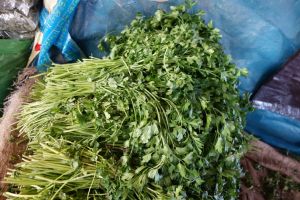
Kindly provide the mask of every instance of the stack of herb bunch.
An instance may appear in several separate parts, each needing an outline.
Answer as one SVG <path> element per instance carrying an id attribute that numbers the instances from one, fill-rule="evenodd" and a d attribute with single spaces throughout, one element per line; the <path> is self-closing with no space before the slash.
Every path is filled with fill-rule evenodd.
<path id="1" fill-rule="evenodd" d="M 28 135 L 30 141 L 27 155 L 19 165 L 6 177 L 6 182 L 11 184 L 11 190 L 5 194 L 10 199 L 140 199 L 237 199 L 241 171 L 239 160 L 245 148 L 246 139 L 242 132 L 245 120 L 245 115 L 249 108 L 247 97 L 241 96 L 237 90 L 238 78 L 246 72 L 237 68 L 224 53 L 219 43 L 220 37 L 218 30 L 213 28 L 212 23 L 206 25 L 202 18 L 203 12 L 188 14 L 185 5 L 171 8 L 170 12 L 158 10 L 153 17 L 145 19 L 139 15 L 119 36 L 111 36 L 107 38 L 111 48 L 111 54 L 109 58 L 101 60 L 92 58 L 74 64 L 56 65 L 45 74 L 43 81 L 37 84 L 31 96 L 32 102 L 24 106 L 20 117 L 19 126 L 21 132 Z"/>

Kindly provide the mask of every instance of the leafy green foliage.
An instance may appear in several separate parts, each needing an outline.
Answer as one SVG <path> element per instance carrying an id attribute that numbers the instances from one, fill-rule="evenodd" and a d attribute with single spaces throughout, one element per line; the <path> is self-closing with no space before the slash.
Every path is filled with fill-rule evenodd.
<path id="1" fill-rule="evenodd" d="M 6 181 L 18 186 L 19 194 L 6 193 L 11 199 L 22 199 L 22 195 L 32 195 L 32 199 L 39 199 L 46 194 L 48 199 L 81 199 L 84 193 L 87 199 L 234 199 L 237 195 L 241 170 L 239 160 L 243 153 L 246 141 L 242 132 L 245 120 L 245 115 L 249 108 L 247 98 L 240 95 L 237 89 L 238 79 L 242 72 L 230 60 L 229 56 L 225 55 L 219 43 L 220 35 L 210 22 L 207 26 L 202 19 L 202 12 L 195 15 L 187 14 L 185 6 L 173 7 L 169 13 L 159 10 L 149 20 L 139 16 L 120 35 L 107 38 L 112 48 L 110 59 L 90 59 L 78 63 L 56 66 L 47 73 L 44 80 L 35 89 L 32 95 L 33 102 L 23 107 L 20 122 L 21 131 L 27 134 L 31 142 L 29 146 L 32 153 Z M 51 152 L 52 158 L 46 156 L 45 143 L 56 150 Z M 21 181 L 31 179 L 27 184 Z M 59 154 L 67 159 L 60 159 Z"/>

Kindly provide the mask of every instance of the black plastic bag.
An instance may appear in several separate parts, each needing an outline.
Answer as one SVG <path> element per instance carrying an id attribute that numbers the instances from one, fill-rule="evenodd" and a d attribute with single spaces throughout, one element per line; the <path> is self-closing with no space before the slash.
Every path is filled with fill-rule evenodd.
<path id="1" fill-rule="evenodd" d="M 268 110 L 274 112 L 296 119 L 300 120 L 300 52 L 299 52 L 287 62 L 284 66 L 279 72 L 274 75 L 259 88 L 253 99 L 254 106 L 259 109 Z"/>

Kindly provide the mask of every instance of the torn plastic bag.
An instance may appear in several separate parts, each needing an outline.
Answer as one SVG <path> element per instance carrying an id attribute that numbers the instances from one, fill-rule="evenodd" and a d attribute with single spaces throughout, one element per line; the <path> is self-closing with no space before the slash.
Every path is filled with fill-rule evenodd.
<path id="1" fill-rule="evenodd" d="M 5 39 L 1 39 L 0 42 L 0 108 L 2 108 L 4 100 L 9 93 L 12 86 L 13 82 L 17 76 L 19 71 L 26 66 L 30 52 L 31 48 L 32 40 L 30 39 L 25 40 Z M 1 113 L 0 111 L 0 117 L 1 115 L 2 111 Z"/>
<path id="2" fill-rule="evenodd" d="M 38 9 L 37 11 L 38 0 L 2 0 L 0 3 L 0 31 L 4 37 L 9 38 L 34 38 L 34 33 L 37 27 L 38 23 Z"/>

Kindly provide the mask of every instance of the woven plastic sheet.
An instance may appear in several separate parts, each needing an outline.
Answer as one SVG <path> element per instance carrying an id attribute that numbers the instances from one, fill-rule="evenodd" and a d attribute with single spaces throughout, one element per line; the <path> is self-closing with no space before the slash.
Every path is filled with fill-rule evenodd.
<path id="1" fill-rule="evenodd" d="M 280 68 L 282 64 L 300 48 L 300 1 L 296 0 L 269 0 L 265 1 L 257 0 L 196 0 L 196 5 L 191 12 L 195 12 L 200 9 L 204 9 L 207 12 L 206 21 L 213 20 L 216 27 L 219 28 L 223 37 L 221 41 L 224 47 L 226 53 L 232 55 L 233 61 L 240 67 L 247 67 L 249 72 L 249 77 L 241 79 L 239 89 L 243 92 L 248 92 L 252 93 L 260 86 L 263 81 Z M 72 24 L 69 29 L 71 37 L 75 40 L 80 47 L 87 56 L 102 57 L 107 52 L 99 52 L 98 48 L 99 40 L 107 34 L 115 34 L 122 30 L 135 17 L 137 13 L 141 13 L 146 16 L 152 15 L 158 9 L 163 9 L 167 10 L 170 6 L 184 3 L 184 0 L 130 0 L 126 1 L 120 0 L 81 0 L 78 5 Z M 300 134 L 299 132 L 300 122 L 272 112 L 258 110 L 249 114 L 248 121 L 247 130 L 256 136 L 260 137 L 268 143 L 295 152 L 300 153 Z M 74 59 L 79 54 L 72 54 Z M 66 46 L 66 49 L 75 50 Z M 65 51 L 65 55 L 68 55 L 68 51 Z M 289 138 L 291 134 L 294 138 Z"/>
<path id="2" fill-rule="evenodd" d="M 43 34 L 42 47 L 36 64 L 39 71 L 46 71 L 53 61 L 52 56 L 53 51 L 52 50 L 54 46 L 58 55 L 62 55 L 64 62 L 71 62 L 83 57 L 80 49 L 77 45 L 72 39 L 69 33 L 70 26 L 75 12 L 78 4 L 80 0 L 65 0 L 63 1 L 58 1 L 51 13 L 45 8 L 42 9 L 40 13 L 40 28 Z"/>

